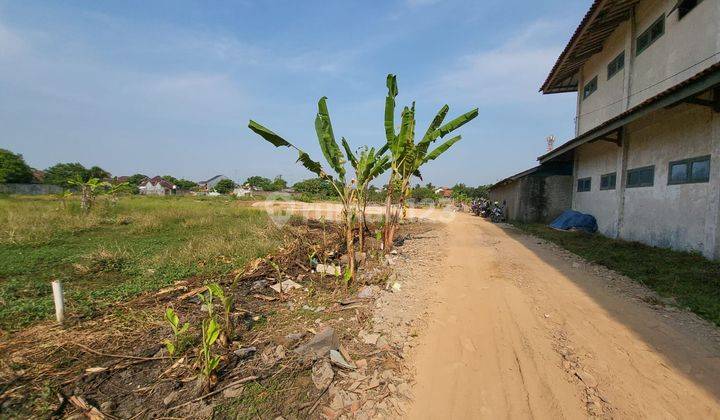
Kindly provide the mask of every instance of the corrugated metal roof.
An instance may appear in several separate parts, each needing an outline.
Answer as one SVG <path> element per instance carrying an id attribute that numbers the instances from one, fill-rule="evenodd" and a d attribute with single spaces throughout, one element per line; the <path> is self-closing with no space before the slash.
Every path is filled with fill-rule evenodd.
<path id="1" fill-rule="evenodd" d="M 592 56 L 602 51 L 604 42 L 620 24 L 629 18 L 632 9 L 640 0 L 595 0 L 577 28 L 540 89 L 544 94 L 577 91 L 578 87 L 577 73 L 585 62 Z"/>

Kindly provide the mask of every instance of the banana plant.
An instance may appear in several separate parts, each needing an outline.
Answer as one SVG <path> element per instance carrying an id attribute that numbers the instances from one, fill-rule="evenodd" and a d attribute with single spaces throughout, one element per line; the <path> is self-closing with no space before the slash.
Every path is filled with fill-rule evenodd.
<path id="1" fill-rule="evenodd" d="M 354 169 L 357 183 L 357 199 L 356 203 L 359 216 L 358 225 L 359 230 L 358 237 L 359 239 L 358 244 L 360 252 L 364 252 L 364 239 L 366 230 L 370 231 L 367 226 L 366 213 L 368 198 L 368 192 L 371 182 L 390 168 L 390 156 L 382 156 L 381 150 L 376 151 L 374 147 L 369 149 L 365 146 L 361 147 L 357 156 L 352 151 L 347 141 L 343 137 L 342 144 L 349 161 Z"/>
<path id="2" fill-rule="evenodd" d="M 420 168 L 428 162 L 436 159 L 461 139 L 460 135 L 448 139 L 432 150 L 428 150 L 433 143 L 461 127 L 475 118 L 479 114 L 476 108 L 444 124 L 443 123 L 450 107 L 446 104 L 441 108 L 433 119 L 422 138 L 416 144 L 415 139 L 415 102 L 409 107 L 405 106 L 401 114 L 400 130 L 396 134 L 395 123 L 395 99 L 398 93 L 396 75 L 388 74 L 387 83 L 388 92 L 386 98 L 384 118 L 384 124 L 386 135 L 386 144 L 380 151 L 382 155 L 388 149 L 391 156 L 391 172 L 388 184 L 388 193 L 386 198 L 384 244 L 384 249 L 388 251 L 392 248 L 395 231 L 401 214 L 405 213 L 405 199 L 409 196 L 411 178 L 415 176 L 422 179 Z M 392 203 L 393 189 L 398 180 L 400 191 L 398 203 Z"/>
<path id="3" fill-rule="evenodd" d="M 111 185 L 107 182 L 101 181 L 97 178 L 91 178 L 86 181 L 79 177 L 73 180 L 69 180 L 67 184 L 79 187 L 81 194 L 81 207 L 84 212 L 89 212 L 95 200 L 97 190 L 102 187 L 108 187 Z"/>
<path id="4" fill-rule="evenodd" d="M 348 267 L 350 278 L 354 278 L 355 269 L 353 225 L 355 218 L 354 206 L 357 191 L 355 178 L 347 182 L 345 164 L 348 159 L 342 152 L 335 138 L 327 106 L 327 97 L 322 97 L 318 103 L 318 110 L 315 121 L 315 127 L 320 148 L 329 166 L 334 172 L 337 179 L 323 168 L 320 162 L 314 160 L 305 152 L 269 129 L 250 119 L 248 127 L 254 132 L 276 147 L 286 147 L 294 149 L 298 152 L 297 162 L 301 163 L 304 167 L 323 179 L 329 180 L 339 195 L 343 208 L 343 217 L 346 240 Z"/>

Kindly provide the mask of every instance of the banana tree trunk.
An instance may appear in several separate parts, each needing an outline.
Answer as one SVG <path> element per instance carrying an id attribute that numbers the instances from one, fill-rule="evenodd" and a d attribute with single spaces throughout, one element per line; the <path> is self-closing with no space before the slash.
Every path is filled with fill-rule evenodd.
<path id="1" fill-rule="evenodd" d="M 392 248 L 394 232 L 394 219 L 392 201 L 394 178 L 392 174 L 388 183 L 387 193 L 385 207 L 385 223 L 383 231 L 383 251 L 389 252 Z"/>
<path id="2" fill-rule="evenodd" d="M 347 253 L 348 259 L 348 263 L 349 277 L 346 282 L 345 286 L 348 287 L 350 282 L 354 279 L 355 271 L 355 254 L 354 250 L 353 225 L 352 215 L 349 210 L 345 210 L 346 243 Z"/>
<path id="3" fill-rule="evenodd" d="M 81 189 L 81 209 L 85 212 L 89 212 L 90 210 L 91 205 L 90 188 L 87 186 L 82 186 Z"/>

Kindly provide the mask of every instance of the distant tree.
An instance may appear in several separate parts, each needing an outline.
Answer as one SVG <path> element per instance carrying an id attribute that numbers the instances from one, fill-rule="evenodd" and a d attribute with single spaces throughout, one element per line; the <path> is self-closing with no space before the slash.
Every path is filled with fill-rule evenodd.
<path id="1" fill-rule="evenodd" d="M 148 178 L 146 175 L 137 173 L 129 177 L 127 181 L 129 185 L 134 186 L 138 186 L 142 180 Z"/>
<path id="2" fill-rule="evenodd" d="M 189 190 L 197 186 L 197 183 L 184 179 L 178 179 L 174 177 L 169 175 L 164 175 L 166 176 L 162 176 L 162 178 L 172 183 L 178 187 L 178 189 L 185 190 Z"/>
<path id="3" fill-rule="evenodd" d="M 111 176 L 111 174 L 98 166 L 92 166 L 88 171 L 88 177 L 91 178 L 96 178 L 102 180 L 109 179 Z"/>
<path id="4" fill-rule="evenodd" d="M 78 180 L 82 182 L 88 181 L 90 179 L 89 172 L 81 163 L 59 163 L 45 170 L 45 176 L 43 182 L 46 184 L 58 185 L 64 188 L 68 188 L 71 186 L 70 181 L 77 182 Z"/>
<path id="5" fill-rule="evenodd" d="M 22 155 L 13 153 L 8 150 L 0 149 L 0 183 L 29 183 L 33 181 L 33 173 L 31 168 L 27 165 L 22 156 Z"/>
<path id="6" fill-rule="evenodd" d="M 488 192 L 490 185 L 481 185 L 477 187 L 469 187 L 462 183 L 459 183 L 452 187 L 453 197 L 466 197 L 471 199 L 484 198 L 488 198 Z"/>
<path id="7" fill-rule="evenodd" d="M 232 192 L 236 185 L 235 182 L 229 179 L 223 179 L 216 184 L 215 189 L 218 193 L 223 194 L 228 194 L 228 193 Z"/>
<path id="8" fill-rule="evenodd" d="M 279 191 L 284 189 L 288 187 L 287 181 L 283 179 L 281 175 L 277 175 L 272 182 L 272 190 L 270 191 Z"/>
<path id="9" fill-rule="evenodd" d="M 308 194 L 317 197 L 322 198 L 337 197 L 337 190 L 332 185 L 330 180 L 318 178 L 311 178 L 298 182 L 293 185 L 293 189 L 297 192 Z"/>
<path id="10" fill-rule="evenodd" d="M 273 191 L 274 189 L 273 181 L 268 178 L 260 176 L 252 176 L 247 179 L 245 183 L 251 187 L 265 191 Z"/>
<path id="11" fill-rule="evenodd" d="M 417 184 L 411 191 L 411 197 L 416 200 L 435 200 L 439 198 L 438 194 L 436 194 L 434 189 L 427 186 L 424 187 Z"/>

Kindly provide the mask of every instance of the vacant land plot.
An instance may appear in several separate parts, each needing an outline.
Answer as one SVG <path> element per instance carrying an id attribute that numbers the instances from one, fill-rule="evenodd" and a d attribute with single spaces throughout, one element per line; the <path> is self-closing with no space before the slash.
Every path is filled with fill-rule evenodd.
<path id="1" fill-rule="evenodd" d="M 223 199 L 199 199 L 192 197 L 162 198 L 136 197 L 100 201 L 89 215 L 82 213 L 76 201 L 64 202 L 51 197 L 40 198 L 0 197 L 0 330 L 12 331 L 38 320 L 50 317 L 53 312 L 50 281 L 56 279 L 64 280 L 68 310 L 71 316 L 91 317 L 108 304 L 129 298 L 142 292 L 166 286 L 176 280 L 195 276 L 208 277 L 224 275 L 254 258 L 265 255 L 280 243 L 281 235 L 264 212 L 249 208 L 241 202 Z"/>

